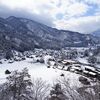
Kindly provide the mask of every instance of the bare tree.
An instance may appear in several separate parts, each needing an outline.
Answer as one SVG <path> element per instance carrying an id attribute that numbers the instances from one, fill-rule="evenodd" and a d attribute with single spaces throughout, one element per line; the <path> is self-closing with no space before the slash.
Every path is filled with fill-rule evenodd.
<path id="1" fill-rule="evenodd" d="M 84 100 L 100 100 L 100 82 L 98 81 L 97 80 L 93 86 L 93 84 L 91 85 L 86 85 L 88 86 L 84 85 L 81 87 L 77 89 L 78 93 L 80 93 L 80 95 L 84 98 L 86 99 Z"/>
<path id="2" fill-rule="evenodd" d="M 50 87 L 49 83 L 48 85 L 46 81 L 44 81 L 40 78 L 36 79 L 35 81 L 34 78 L 32 84 L 33 82 L 33 90 L 32 88 L 34 95 L 33 93 L 35 100 L 46 100 L 49 93 Z"/>
<path id="3" fill-rule="evenodd" d="M 57 83 L 61 84 L 62 87 L 64 91 L 64 93 L 69 99 L 67 100 L 85 100 L 77 91 L 70 86 L 70 84 L 69 80 L 64 77 L 63 79 L 57 79 Z"/>

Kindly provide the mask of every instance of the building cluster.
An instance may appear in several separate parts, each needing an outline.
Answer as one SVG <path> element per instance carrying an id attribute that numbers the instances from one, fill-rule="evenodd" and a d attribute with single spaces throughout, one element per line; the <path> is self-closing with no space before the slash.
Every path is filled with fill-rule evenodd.
<path id="1" fill-rule="evenodd" d="M 56 50 L 46 49 L 47 50 L 39 49 L 34 49 L 34 51 L 26 51 L 23 53 L 18 52 L 14 51 L 13 52 L 13 57 L 8 60 L 8 63 L 13 63 L 15 61 L 20 61 L 28 59 L 26 58 L 33 59 L 33 62 L 31 63 L 38 63 L 36 62 L 45 63 L 49 69 L 52 65 L 54 69 L 55 68 L 66 71 L 74 72 L 78 74 L 81 74 L 85 76 L 93 78 L 97 78 L 100 79 L 99 76 L 100 78 L 100 72 L 99 68 L 95 68 L 97 67 L 90 65 L 92 64 L 84 64 L 84 62 L 82 63 L 81 61 L 81 63 L 75 58 L 79 57 L 84 58 L 82 57 L 87 57 L 88 55 L 93 56 L 94 53 L 93 53 L 95 49 L 90 50 L 90 51 L 89 53 L 89 48 L 68 48 L 60 50 Z M 100 63 L 100 51 L 97 56 L 94 56 L 97 58 L 97 62 Z M 1 60 L 4 56 L 5 56 L 3 52 L 1 50 L 0 52 L 0 58 Z M 0 59 L 0 61 L 1 65 L 2 63 Z M 5 60 L 6 62 L 6 59 Z"/>

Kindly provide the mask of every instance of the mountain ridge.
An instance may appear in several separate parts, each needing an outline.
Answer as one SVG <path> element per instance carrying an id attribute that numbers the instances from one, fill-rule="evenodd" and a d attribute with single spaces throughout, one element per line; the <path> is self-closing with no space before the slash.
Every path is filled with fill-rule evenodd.
<path id="1" fill-rule="evenodd" d="M 10 43 L 8 47 L 15 50 L 23 51 L 27 50 L 31 50 L 35 48 L 52 49 L 59 49 L 67 47 L 87 47 L 88 45 L 92 45 L 92 46 L 96 44 L 100 43 L 99 39 L 96 37 L 92 35 L 88 34 L 82 34 L 78 32 L 76 32 L 65 30 L 59 30 L 55 28 L 52 28 L 40 23 L 33 20 L 28 19 L 24 18 L 14 17 L 16 16 L 11 16 L 5 19 L 3 18 L 0 18 L 0 37 L 1 41 L 0 44 L 2 47 L 2 37 L 4 37 L 3 39 L 8 46 L 7 42 L 9 42 Z"/>
<path id="2" fill-rule="evenodd" d="M 97 30 L 93 32 L 92 31 L 92 35 L 99 37 L 100 37 L 100 29 Z"/>

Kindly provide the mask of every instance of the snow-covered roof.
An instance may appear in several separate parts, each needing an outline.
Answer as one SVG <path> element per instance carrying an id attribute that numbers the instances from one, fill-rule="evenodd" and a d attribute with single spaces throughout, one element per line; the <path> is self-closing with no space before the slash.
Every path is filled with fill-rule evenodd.
<path id="1" fill-rule="evenodd" d="M 93 72 L 89 72 L 89 74 L 94 75 L 95 75 L 97 74 Z"/>
<path id="2" fill-rule="evenodd" d="M 89 71 L 84 70 L 83 72 L 85 73 L 89 73 Z"/>
<path id="3" fill-rule="evenodd" d="M 65 63 L 69 62 L 70 63 L 75 63 L 77 61 L 69 60 L 64 60 L 61 62 Z"/>
<path id="4" fill-rule="evenodd" d="M 89 66 L 83 66 L 86 68 L 90 69 L 94 71 L 97 70 L 93 67 Z"/>
<path id="5" fill-rule="evenodd" d="M 83 70 L 81 68 L 73 66 L 72 69 L 74 69 Z"/>

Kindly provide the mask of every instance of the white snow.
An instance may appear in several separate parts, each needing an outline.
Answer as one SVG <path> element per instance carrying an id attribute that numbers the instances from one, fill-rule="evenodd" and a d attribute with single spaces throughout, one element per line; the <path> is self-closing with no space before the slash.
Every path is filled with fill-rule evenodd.
<path id="1" fill-rule="evenodd" d="M 97 71 L 96 70 L 94 67 L 88 66 L 84 66 L 84 67 L 89 69 L 93 71 Z"/>
<path id="2" fill-rule="evenodd" d="M 2 64 L 0 64 L 0 83 L 1 83 L 5 82 L 6 78 L 8 75 L 5 74 L 5 70 L 9 69 L 7 70 L 12 71 L 17 70 L 21 71 L 23 68 L 27 67 L 29 71 L 29 75 L 30 74 L 32 79 L 35 78 L 42 78 L 42 79 L 47 81 L 52 84 L 56 79 L 60 77 L 62 78 L 64 77 L 59 76 L 63 73 L 66 77 L 67 79 L 68 77 L 71 81 L 72 86 L 73 85 L 77 85 L 75 84 L 78 83 L 78 79 L 79 75 L 77 74 L 66 71 L 59 70 L 57 69 L 53 69 L 52 67 L 50 68 L 46 68 L 48 67 L 44 64 L 36 63 L 32 63 L 33 59 L 29 58 L 25 59 L 27 60 L 21 61 L 20 61 L 12 63 L 8 63 L 6 62 L 5 64 L 5 62 Z"/>
<path id="3" fill-rule="evenodd" d="M 82 63 L 89 64 L 86 58 L 79 58 L 81 57 L 77 58 L 77 62 L 78 61 Z"/>
<path id="4" fill-rule="evenodd" d="M 88 73 L 95 76 L 97 74 L 93 72 L 90 72 Z"/>

